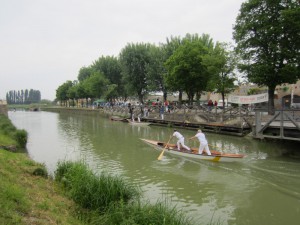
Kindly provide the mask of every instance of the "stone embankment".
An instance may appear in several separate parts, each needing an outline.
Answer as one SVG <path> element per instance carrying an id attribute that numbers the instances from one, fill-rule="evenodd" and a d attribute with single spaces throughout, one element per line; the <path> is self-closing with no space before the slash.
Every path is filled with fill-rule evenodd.
<path id="1" fill-rule="evenodd" d="M 203 129 L 204 131 L 218 133 L 228 134 L 238 136 L 243 136 L 251 132 L 252 118 L 251 116 L 246 116 L 240 112 L 233 110 L 227 112 L 217 109 L 208 110 L 204 108 L 176 108 L 168 112 L 164 112 L 163 118 L 157 107 L 152 107 L 148 109 L 148 113 L 142 113 L 140 107 L 136 107 L 133 112 L 136 120 L 139 115 L 142 121 L 152 122 L 150 124 L 165 126 L 178 127 L 190 129 Z M 73 114 L 79 114 L 100 115 L 110 117 L 130 118 L 129 108 L 125 107 L 106 107 L 94 109 L 92 108 L 87 108 L 58 107 L 43 109 L 41 110 L 49 111 Z"/>
<path id="2" fill-rule="evenodd" d="M 2 114 L 7 116 L 8 115 L 7 104 L 5 100 L 0 100 L 0 114 Z"/>

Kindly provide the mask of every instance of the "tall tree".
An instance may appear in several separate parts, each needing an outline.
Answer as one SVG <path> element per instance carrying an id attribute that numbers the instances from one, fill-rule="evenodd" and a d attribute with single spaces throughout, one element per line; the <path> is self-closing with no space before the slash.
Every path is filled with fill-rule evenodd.
<path id="1" fill-rule="evenodd" d="M 93 71 L 94 70 L 90 67 L 82 67 L 79 71 L 78 77 L 77 78 L 79 82 L 80 80 L 80 82 L 86 79 L 91 76 L 91 75 Z"/>
<path id="2" fill-rule="evenodd" d="M 171 36 L 171 37 L 166 39 L 166 43 L 163 43 L 162 45 L 164 60 L 162 60 L 164 64 L 164 67 L 166 71 L 163 78 L 164 84 L 168 91 L 177 92 L 178 90 L 179 94 L 179 104 L 181 104 L 182 100 L 182 95 L 183 89 L 181 88 L 179 89 L 172 85 L 175 82 L 172 82 L 172 77 L 169 72 L 170 72 L 167 68 L 166 64 L 165 64 L 167 61 L 175 52 L 182 44 L 182 38 L 178 36 Z"/>
<path id="3" fill-rule="evenodd" d="M 262 86 L 264 85 L 268 87 L 269 100 L 268 105 L 269 114 L 274 114 L 274 95 L 275 87 L 283 83 L 294 83 L 300 76 L 299 61 L 300 63 L 300 2 L 297 0 L 248 0 L 242 4 L 239 15 L 236 19 L 233 36 L 237 44 L 236 50 L 240 55 L 243 61 L 239 68 L 247 74 L 249 81 Z"/>
<path id="4" fill-rule="evenodd" d="M 164 65 L 165 60 L 165 56 L 163 48 L 161 46 L 159 47 L 153 45 L 150 49 L 150 59 L 149 63 L 146 68 L 147 72 L 147 84 L 148 90 L 153 91 L 162 91 L 164 94 L 164 100 L 166 100 L 167 96 L 167 88 L 164 81 L 164 75 L 167 71 Z"/>
<path id="5" fill-rule="evenodd" d="M 73 82 L 69 80 L 67 81 L 61 85 L 56 89 L 56 97 L 59 101 L 60 99 L 60 103 L 61 105 L 64 104 L 65 106 L 68 99 L 68 93 L 69 89 L 73 86 Z"/>
<path id="6" fill-rule="evenodd" d="M 122 80 L 122 76 L 121 71 L 122 73 L 120 62 L 117 57 L 111 56 L 102 56 L 94 62 L 91 66 L 91 67 L 94 71 L 98 71 L 102 73 L 109 82 L 108 87 L 108 92 L 105 93 L 108 95 L 104 96 L 109 100 L 113 101 L 112 100 L 122 96 L 126 99 L 126 94 L 124 88 L 124 86 Z"/>
<path id="7" fill-rule="evenodd" d="M 223 111 L 225 108 L 225 95 L 233 91 L 234 89 L 234 81 L 236 80 L 234 70 L 235 70 L 237 61 L 234 51 L 229 49 L 229 45 L 225 43 L 220 43 L 218 41 L 214 49 L 211 53 L 204 57 L 204 62 L 207 67 L 208 71 L 211 75 L 211 79 L 209 81 L 209 88 L 215 92 L 220 93 L 222 97 L 223 103 Z"/>
<path id="8" fill-rule="evenodd" d="M 85 87 L 90 98 L 99 98 L 104 95 L 107 89 L 107 84 L 108 86 L 109 82 L 102 73 L 97 71 L 98 72 L 95 72 L 88 78 L 84 81 L 84 87 Z"/>
<path id="9" fill-rule="evenodd" d="M 206 86 L 209 79 L 209 75 L 206 67 L 203 61 L 203 57 L 208 54 L 209 50 L 206 45 L 206 42 L 202 42 L 204 41 L 196 35 L 187 35 L 183 42 L 168 60 L 167 59 L 166 65 L 168 69 L 169 73 L 166 79 L 169 85 L 174 87 L 178 90 L 184 90 L 187 94 L 189 99 L 189 103 L 192 104 L 194 96 L 197 92 L 200 92 L 206 89 Z"/>
<path id="10" fill-rule="evenodd" d="M 143 103 L 145 94 L 148 92 L 147 81 L 147 66 L 150 62 L 151 57 L 150 52 L 151 44 L 141 43 L 136 44 L 129 44 L 122 49 L 120 55 L 120 60 L 122 67 L 123 78 L 125 83 L 126 83 L 126 87 L 129 93 L 138 96 L 140 102 Z"/>

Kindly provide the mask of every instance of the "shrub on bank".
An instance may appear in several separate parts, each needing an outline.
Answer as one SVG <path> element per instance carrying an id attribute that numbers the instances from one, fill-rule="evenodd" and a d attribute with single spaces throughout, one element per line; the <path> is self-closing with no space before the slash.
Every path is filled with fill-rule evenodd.
<path id="1" fill-rule="evenodd" d="M 125 183 L 124 180 L 119 177 L 110 175 L 103 173 L 96 175 L 90 170 L 87 167 L 84 163 L 76 162 L 75 163 L 69 162 L 60 162 L 57 169 L 55 173 L 55 179 L 62 182 L 66 189 L 69 196 L 78 204 L 84 208 L 93 210 L 97 210 L 100 212 L 104 211 L 108 208 L 110 204 L 121 201 L 127 204 L 128 202 L 133 201 L 140 195 L 139 191 L 135 186 Z"/>
<path id="2" fill-rule="evenodd" d="M 126 224 L 147 225 L 151 224 L 160 225 L 170 225 L 168 224 L 177 225 L 190 225 L 192 224 L 191 220 L 186 218 L 182 211 L 177 210 L 175 207 L 171 207 L 167 202 L 158 202 L 155 204 L 146 203 L 144 204 L 138 201 L 133 204 L 125 205 L 121 203 L 111 205 L 105 214 L 98 217 L 94 217 L 89 223 L 94 225 L 99 224 L 111 225 L 122 224 Z"/>
<path id="3" fill-rule="evenodd" d="M 14 135 L 19 147 L 23 148 L 27 147 L 26 146 L 28 136 L 27 132 L 24 130 L 16 130 L 14 134 Z"/>
<path id="4" fill-rule="evenodd" d="M 107 225 L 130 224 L 154 224 L 158 225 L 162 224 L 185 225 L 193 224 L 183 214 L 174 207 L 170 208 L 165 202 L 152 205 L 149 203 L 141 204 L 141 192 L 136 186 L 130 185 L 121 178 L 103 173 L 99 175 L 94 174 L 84 163 L 67 161 L 69 162 L 59 162 L 55 174 L 55 180 L 61 183 L 64 187 L 66 191 L 66 194 L 82 207 L 89 210 L 89 213 L 84 212 L 84 217 L 80 218 L 85 220 L 90 224 L 103 224 Z"/>
<path id="5" fill-rule="evenodd" d="M 11 122 L 8 117 L 4 115 L 0 115 L 0 146 L 3 145 L 3 146 L 8 145 L 17 145 L 17 147 L 25 148 L 26 147 L 27 139 L 28 136 L 26 131 L 24 130 L 18 130 Z"/>

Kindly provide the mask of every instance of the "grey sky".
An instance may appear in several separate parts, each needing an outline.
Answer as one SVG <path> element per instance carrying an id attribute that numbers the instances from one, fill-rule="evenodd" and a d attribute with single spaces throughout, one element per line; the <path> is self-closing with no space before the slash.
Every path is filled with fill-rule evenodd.
<path id="1" fill-rule="evenodd" d="M 57 87 L 68 80 L 76 80 L 80 68 L 89 65 L 101 56 L 113 55 L 117 56 L 121 50 L 128 43 L 151 43 L 156 44 L 165 42 L 167 37 L 176 36 L 183 36 L 187 33 L 200 35 L 204 33 L 209 34 L 214 41 L 227 42 L 232 42 L 232 28 L 241 5 L 244 0 L 119 0 L 0 0 L 0 99 L 5 99 L 6 93 L 10 90 L 34 89 L 41 91 L 42 99 L 54 100 Z"/>

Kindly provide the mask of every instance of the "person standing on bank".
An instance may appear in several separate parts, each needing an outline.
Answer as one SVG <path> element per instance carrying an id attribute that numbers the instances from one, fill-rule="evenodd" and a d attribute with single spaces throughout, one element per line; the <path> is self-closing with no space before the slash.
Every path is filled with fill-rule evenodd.
<path id="1" fill-rule="evenodd" d="M 173 138 L 174 136 L 178 139 L 177 143 L 177 147 L 180 152 L 180 143 L 181 145 L 181 146 L 189 151 L 190 151 L 190 148 L 184 144 L 184 138 L 182 134 L 180 133 L 175 129 L 174 128 L 174 132 L 172 136 Z"/>
<path id="2" fill-rule="evenodd" d="M 196 135 L 188 139 L 190 139 L 190 140 L 194 138 L 198 138 L 198 139 L 200 143 L 199 149 L 198 153 L 201 154 L 202 154 L 204 149 L 207 154 L 207 155 L 211 155 L 211 153 L 208 146 L 208 142 L 206 138 L 204 133 L 199 129 L 200 130 L 198 130 Z"/>

